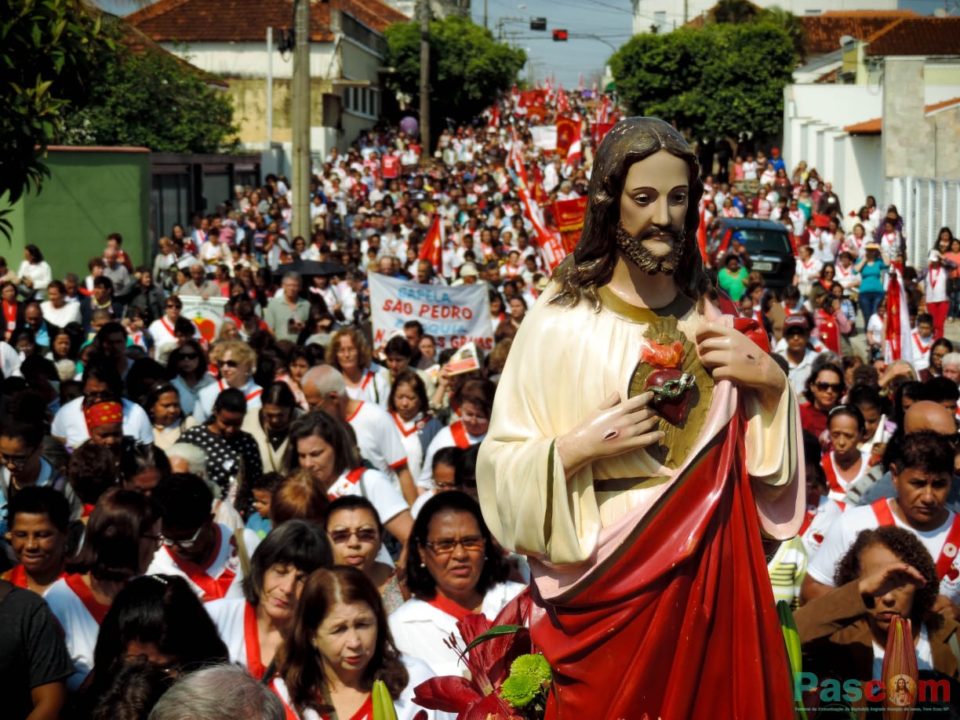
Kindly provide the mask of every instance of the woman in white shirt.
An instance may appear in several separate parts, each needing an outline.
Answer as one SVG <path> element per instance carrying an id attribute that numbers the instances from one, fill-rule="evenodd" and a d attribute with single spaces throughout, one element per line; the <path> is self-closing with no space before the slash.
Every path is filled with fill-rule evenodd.
<path id="1" fill-rule="evenodd" d="M 390 616 L 390 628 L 399 650 L 406 655 L 416 657 L 429 664 L 437 675 L 463 675 L 465 668 L 459 657 L 465 647 L 456 622 L 478 612 L 492 621 L 507 603 L 523 590 L 524 585 L 506 580 L 509 570 L 502 550 L 496 546 L 484 522 L 477 502 L 460 491 L 449 491 L 437 494 L 424 504 L 418 515 L 409 539 L 406 570 L 407 588 L 414 595 Z M 459 643 L 459 651 L 448 646 L 446 640 L 452 636 Z"/>
<path id="2" fill-rule="evenodd" d="M 80 303 L 75 302 L 66 302 L 66 288 L 60 280 L 53 280 L 47 287 L 48 300 L 41 303 L 41 310 L 44 320 L 50 325 L 62 328 L 71 323 L 81 323 Z"/>
<path id="3" fill-rule="evenodd" d="M 292 630 L 297 598 L 308 576 L 316 569 L 332 565 L 330 545 L 322 528 L 316 524 L 301 520 L 288 520 L 271 531 L 255 550 L 250 561 L 250 573 L 244 585 L 244 598 L 226 598 L 213 601 L 205 605 L 228 649 L 230 661 L 244 667 L 258 681 L 265 676 L 283 642 L 283 636 Z"/>
<path id="4" fill-rule="evenodd" d="M 413 720 L 414 716 L 432 720 L 438 717 L 437 711 L 423 709 L 413 702 L 414 688 L 435 675 L 421 660 L 402 656 L 392 639 L 378 591 L 362 572 L 350 566 L 316 570 L 307 579 L 297 605 L 292 630 L 278 657 L 278 676 L 268 685 L 283 702 L 288 718 L 311 720 L 334 716 L 354 720 L 370 720 L 374 717 L 372 693 L 374 678 L 384 681 L 399 720 Z"/>
<path id="5" fill-rule="evenodd" d="M 424 450 L 422 442 L 422 431 L 432 418 L 428 413 L 429 405 L 425 383 L 417 373 L 409 369 L 397 375 L 390 392 L 388 403 L 389 412 L 400 434 L 403 447 L 406 453 L 407 465 L 412 477 L 418 478 L 421 472 Z"/>
<path id="6" fill-rule="evenodd" d="M 33 292 L 37 298 L 41 298 L 52 279 L 52 271 L 50 265 L 45 261 L 42 253 L 36 245 L 30 244 L 25 247 L 23 260 L 17 273 L 23 287 L 22 293 L 27 296 Z"/>

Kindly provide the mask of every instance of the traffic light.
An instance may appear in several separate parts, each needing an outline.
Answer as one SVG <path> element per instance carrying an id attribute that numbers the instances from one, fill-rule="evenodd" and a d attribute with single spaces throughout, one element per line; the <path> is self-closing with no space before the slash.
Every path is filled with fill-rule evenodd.
<path id="1" fill-rule="evenodd" d="M 552 35 L 553 41 L 558 42 L 566 42 L 568 39 L 568 31 L 565 29 L 554 29 Z"/>
<path id="2" fill-rule="evenodd" d="M 534 17 L 530 19 L 530 30 L 535 31 L 545 31 L 547 26 L 547 21 L 545 17 Z"/>

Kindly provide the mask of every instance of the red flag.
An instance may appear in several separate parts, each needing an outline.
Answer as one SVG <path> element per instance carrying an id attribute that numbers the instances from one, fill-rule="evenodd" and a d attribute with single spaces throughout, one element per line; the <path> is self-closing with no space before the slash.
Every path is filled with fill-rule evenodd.
<path id="1" fill-rule="evenodd" d="M 444 228 L 441 220 L 439 214 L 435 214 L 424 239 L 419 249 L 418 258 L 430 262 L 436 272 L 440 272 L 442 263 L 442 250 L 444 239 Z"/>
<path id="2" fill-rule="evenodd" d="M 489 126 L 492 128 L 499 128 L 501 123 L 500 109 L 498 101 L 492 105 L 490 116 L 490 121 Z"/>
<path id="3" fill-rule="evenodd" d="M 891 268 L 886 295 L 886 310 L 884 354 L 887 363 L 903 360 L 908 362 L 912 361 L 912 345 L 910 337 L 910 329 L 909 312 L 899 264 L 895 262 Z"/>
<path id="4" fill-rule="evenodd" d="M 576 117 L 574 125 L 574 131 L 566 156 L 565 165 L 572 165 L 580 162 L 582 158 L 581 123 L 579 117 Z"/>
<path id="5" fill-rule="evenodd" d="M 569 100 L 565 91 L 561 86 L 558 90 L 556 108 L 557 114 L 570 112 L 570 105 Z"/>
<path id="6" fill-rule="evenodd" d="M 538 162 L 534 162 L 532 166 L 532 171 L 531 194 L 534 201 L 539 204 L 546 203 L 549 197 L 543 186 L 543 175 Z"/>

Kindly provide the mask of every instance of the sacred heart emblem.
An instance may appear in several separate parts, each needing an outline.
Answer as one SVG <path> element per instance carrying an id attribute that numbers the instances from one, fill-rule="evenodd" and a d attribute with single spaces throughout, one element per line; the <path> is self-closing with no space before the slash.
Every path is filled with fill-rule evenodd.
<path id="1" fill-rule="evenodd" d="M 955 582 L 960 575 L 960 570 L 953 564 L 947 572 L 947 577 L 951 582 Z"/>
<path id="2" fill-rule="evenodd" d="M 691 398 L 688 390 L 695 386 L 695 380 L 693 376 L 676 368 L 654 369 L 647 378 L 644 389 L 651 390 L 654 394 L 652 405 L 661 417 L 673 425 L 678 426 L 684 423 L 689 412 Z"/>
<path id="3" fill-rule="evenodd" d="M 824 539 L 824 535 L 820 533 L 813 533 L 812 538 L 817 545 L 820 545 L 823 541 Z"/>

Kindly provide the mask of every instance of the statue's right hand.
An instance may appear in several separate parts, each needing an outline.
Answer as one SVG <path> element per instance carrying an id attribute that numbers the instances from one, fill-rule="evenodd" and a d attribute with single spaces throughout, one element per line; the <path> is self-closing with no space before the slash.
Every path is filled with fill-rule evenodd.
<path id="1" fill-rule="evenodd" d="M 663 439 L 664 433 L 656 429 L 660 417 L 648 406 L 653 397 L 653 392 L 646 392 L 623 401 L 618 393 L 614 393 L 603 401 L 595 412 L 573 429 L 557 438 L 556 447 L 566 473 L 575 472 L 584 465 L 599 459 L 616 456 L 653 445 Z"/>

